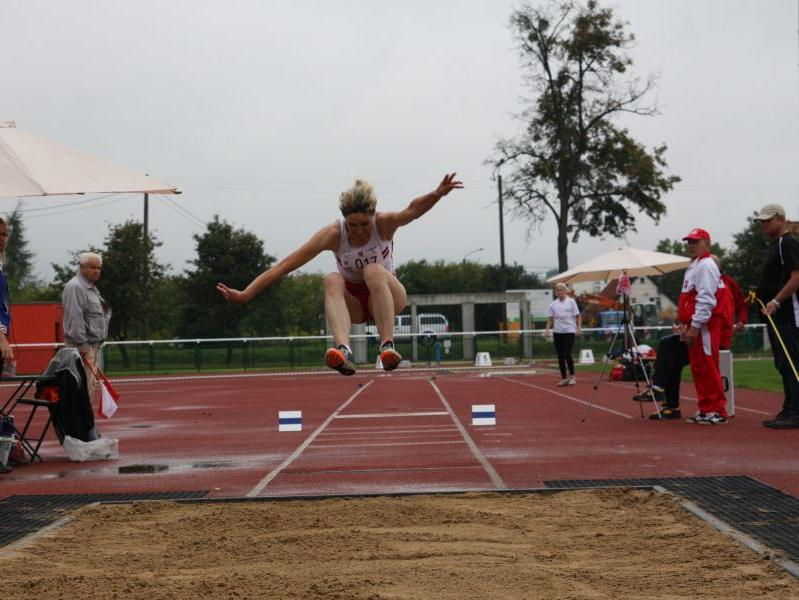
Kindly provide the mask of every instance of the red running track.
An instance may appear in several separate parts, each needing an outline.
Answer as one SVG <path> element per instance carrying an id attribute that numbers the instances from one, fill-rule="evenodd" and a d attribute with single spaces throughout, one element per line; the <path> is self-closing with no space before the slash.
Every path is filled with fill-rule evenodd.
<path id="1" fill-rule="evenodd" d="M 79 463 L 69 462 L 51 432 L 42 449 L 44 462 L 18 466 L 12 473 L 0 476 L 0 498 L 24 494 L 101 493 L 208 491 L 210 496 L 227 497 L 539 488 L 545 480 L 748 475 L 799 498 L 799 430 L 775 431 L 762 427 L 761 421 L 778 412 L 781 400 L 775 393 L 736 391 L 737 416 L 724 426 L 698 426 L 679 421 L 656 422 L 641 418 L 639 403 L 631 401 L 632 384 L 603 381 L 594 395 L 592 409 L 587 407 L 596 379 L 583 376 L 577 386 L 556 387 L 557 376 L 548 371 L 534 374 L 457 372 L 431 378 L 426 372 L 366 373 L 347 378 L 336 375 L 250 375 L 200 378 L 120 380 L 116 385 L 123 399 L 114 419 L 97 421 L 103 436 L 119 438 L 120 460 Z M 497 426 L 471 426 L 471 406 L 478 404 L 496 404 Z M 302 410 L 302 432 L 278 432 L 279 410 Z M 686 416 L 695 410 L 695 400 L 688 395 L 682 399 Z M 651 402 L 643 404 L 646 413 L 652 410 Z M 689 383 L 682 391 L 693 393 Z"/>

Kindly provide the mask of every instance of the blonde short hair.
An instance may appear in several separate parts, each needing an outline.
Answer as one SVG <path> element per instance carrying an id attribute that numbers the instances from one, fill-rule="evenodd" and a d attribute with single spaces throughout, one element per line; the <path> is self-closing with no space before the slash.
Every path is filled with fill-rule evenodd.
<path id="1" fill-rule="evenodd" d="M 557 283 L 554 288 L 556 291 L 560 289 L 563 289 L 568 291 L 568 286 L 564 283 L 560 282 L 562 283 Z"/>
<path id="2" fill-rule="evenodd" d="M 352 186 L 340 194 L 340 209 L 343 216 L 355 213 L 364 213 L 370 215 L 375 214 L 377 201 L 373 186 L 368 182 L 357 178 Z"/>

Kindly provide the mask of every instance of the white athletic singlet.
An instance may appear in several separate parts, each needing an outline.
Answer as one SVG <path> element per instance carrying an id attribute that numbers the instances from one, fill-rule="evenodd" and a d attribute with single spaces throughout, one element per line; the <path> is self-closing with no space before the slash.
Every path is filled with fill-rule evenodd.
<path id="1" fill-rule="evenodd" d="M 376 224 L 376 219 L 373 219 L 372 231 L 368 242 L 362 246 L 356 247 L 351 246 L 348 238 L 345 221 L 340 219 L 340 242 L 338 251 L 334 252 L 337 264 L 337 268 L 345 280 L 356 283 L 364 282 L 363 270 L 366 265 L 375 263 L 383 265 L 385 269 L 392 273 L 394 272 L 392 256 L 393 250 L 393 241 L 387 241 L 380 239 Z"/>

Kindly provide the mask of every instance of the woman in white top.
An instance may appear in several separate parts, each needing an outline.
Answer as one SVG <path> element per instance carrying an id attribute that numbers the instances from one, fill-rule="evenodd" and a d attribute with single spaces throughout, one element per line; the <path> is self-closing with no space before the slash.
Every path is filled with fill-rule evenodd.
<path id="1" fill-rule="evenodd" d="M 395 212 L 376 212 L 376 198 L 372 185 L 362 180 L 356 180 L 354 185 L 341 194 L 339 205 L 343 218 L 320 229 L 308 241 L 270 268 L 259 275 L 242 291 L 232 289 L 221 283 L 215 286 L 228 302 L 245 303 L 289 273 L 304 265 L 325 250 L 333 251 L 336 260 L 337 272 L 327 274 L 324 281 L 326 317 L 333 333 L 334 347 L 327 350 L 325 364 L 345 375 L 353 375 L 355 371 L 349 340 L 351 324 L 374 320 L 382 341 L 380 358 L 385 370 L 393 370 L 400 364 L 401 357 L 393 345 L 395 315 L 404 309 L 406 302 L 406 291 L 394 274 L 392 256 L 394 235 L 396 230 L 423 215 L 452 190 L 462 188 L 462 182 L 455 180 L 454 172 L 445 176 L 436 190 L 414 199 L 405 209 Z"/>
<path id="2" fill-rule="evenodd" d="M 558 384 L 559 386 L 572 385 L 576 384 L 574 365 L 572 353 L 575 337 L 580 334 L 581 324 L 581 317 L 580 310 L 575 300 L 568 296 L 568 287 L 562 283 L 558 283 L 555 287 L 556 298 L 550 305 L 548 309 L 549 316 L 546 325 L 545 336 L 549 338 L 550 330 L 553 334 L 553 338 L 558 358 L 559 367 L 562 379 Z"/>

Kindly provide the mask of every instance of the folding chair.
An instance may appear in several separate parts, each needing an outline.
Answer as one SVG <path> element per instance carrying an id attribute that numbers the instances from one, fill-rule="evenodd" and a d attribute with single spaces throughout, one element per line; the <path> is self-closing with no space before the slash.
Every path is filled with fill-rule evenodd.
<path id="1" fill-rule="evenodd" d="M 25 379 L 31 383 L 21 383 L 18 390 L 25 386 L 26 391 L 36 382 L 37 392 L 33 398 L 25 397 L 23 393 L 15 392 L 13 398 L 3 406 L 4 414 L 12 414 L 18 405 L 29 406 L 30 410 L 22 428 L 17 427 L 17 434 L 20 439 L 21 445 L 32 461 L 36 460 L 43 461 L 39 450 L 52 423 L 57 439 L 63 444 L 66 434 L 85 442 L 95 438 L 96 432 L 91 403 L 88 392 L 84 368 L 78 351 L 73 348 L 65 348 L 60 350 L 51 361 L 43 376 L 32 376 Z M 42 428 L 38 430 L 34 419 L 39 408 L 47 408 L 47 418 Z"/>
<path id="2" fill-rule="evenodd" d="M 56 409 L 58 398 L 57 381 L 40 377 L 40 381 L 37 385 L 37 392 L 34 398 L 18 398 L 16 405 L 26 405 L 31 407 L 28 417 L 22 430 L 17 431 L 23 448 L 30 455 L 31 461 L 43 461 L 39 449 L 51 424 L 59 442 L 63 445 L 64 433 Z M 48 412 L 46 421 L 38 435 L 28 435 L 38 408 L 46 408 Z M 54 390 L 54 395 L 50 392 L 40 393 L 40 390 Z"/>
<path id="3" fill-rule="evenodd" d="M 0 382 L 9 382 L 18 384 L 16 388 L 8 398 L 0 409 L 0 415 L 5 416 L 12 415 L 19 404 L 32 405 L 31 412 L 28 416 L 25 426 L 21 430 L 15 425 L 16 434 L 20 440 L 23 448 L 31 457 L 32 461 L 38 456 L 38 448 L 50 423 L 49 417 L 41 436 L 38 440 L 38 444 L 34 447 L 31 439 L 28 435 L 39 401 L 33 398 L 25 397 L 34 385 L 46 379 L 46 377 L 18 375 L 0 378 Z"/>

